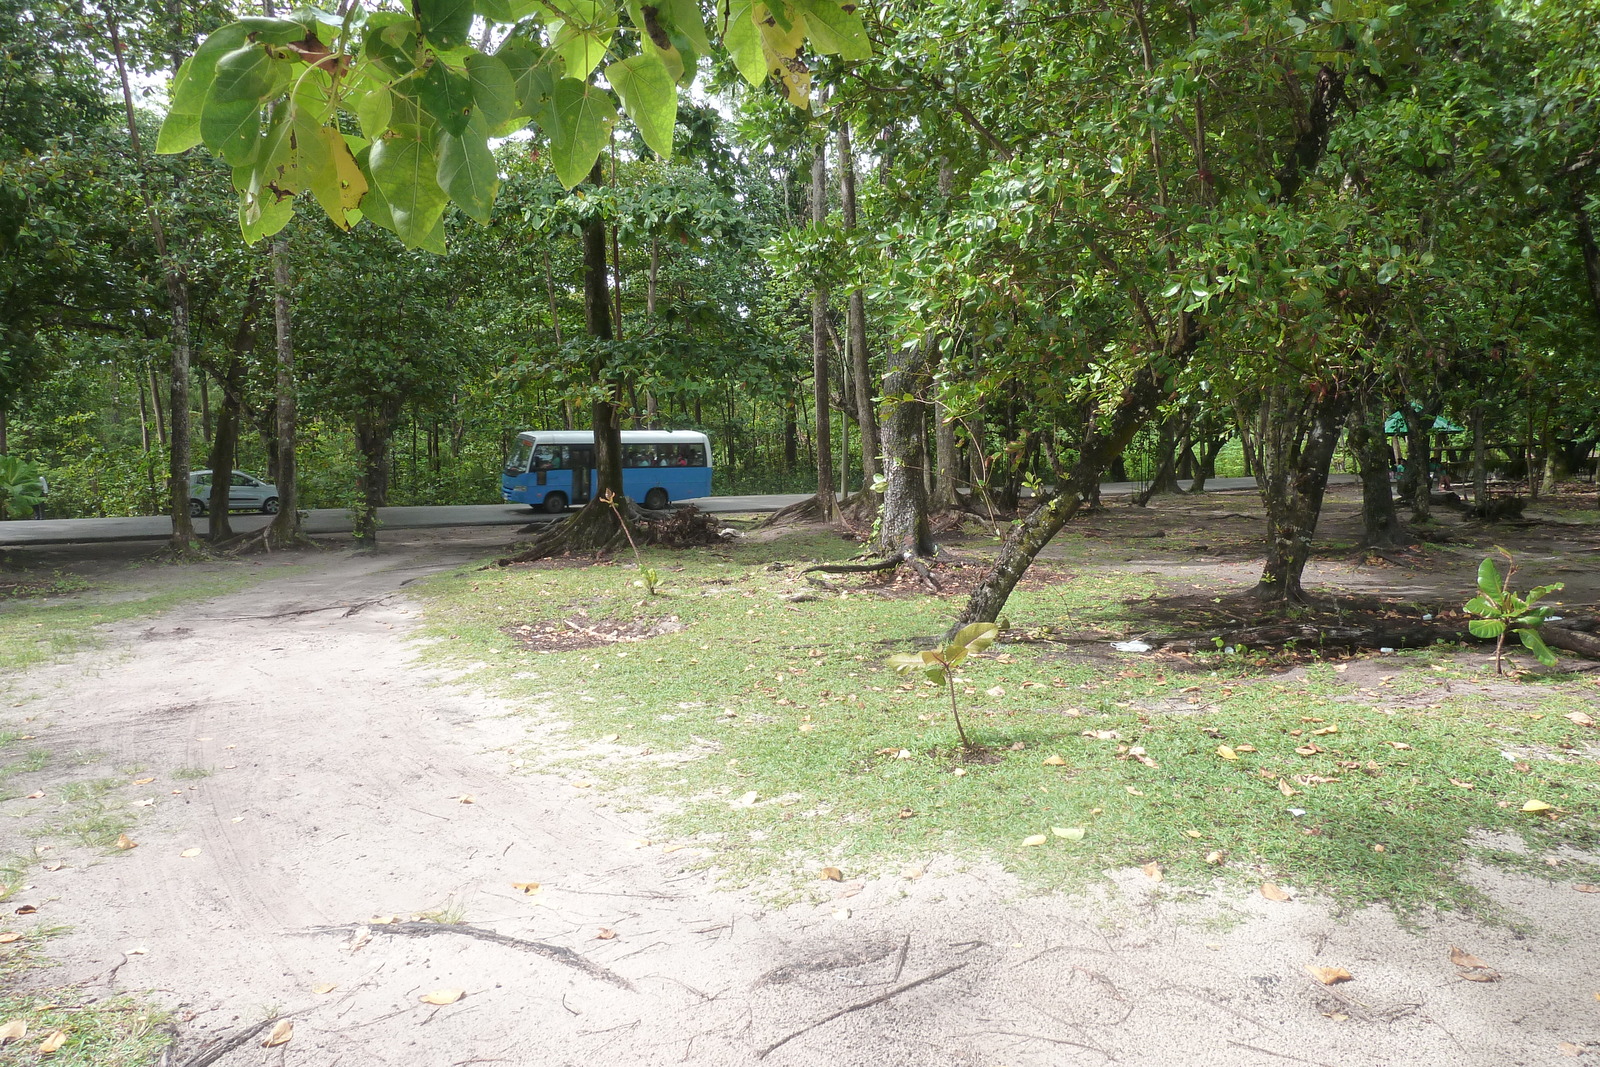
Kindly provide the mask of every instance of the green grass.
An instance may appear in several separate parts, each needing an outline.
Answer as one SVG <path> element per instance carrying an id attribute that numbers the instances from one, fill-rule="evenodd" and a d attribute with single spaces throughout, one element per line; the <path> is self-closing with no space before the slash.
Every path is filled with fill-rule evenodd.
<path id="1" fill-rule="evenodd" d="M 1511 830 L 1537 847 L 1594 847 L 1600 766 L 1562 754 L 1586 741 L 1583 730 L 1560 716 L 1594 704 L 1593 683 L 1568 681 L 1515 688 L 1514 708 L 1500 695 L 1433 693 L 1448 675 L 1464 676 L 1446 651 L 1395 659 L 1391 681 L 1364 689 L 1322 664 L 1291 684 L 1246 657 L 1199 656 L 1190 664 L 1133 656 L 1098 659 L 1047 645 L 999 644 L 960 670 L 961 717 L 995 762 L 961 762 L 944 689 L 897 676 L 883 662 L 889 654 L 933 645 L 959 601 L 911 594 L 888 599 L 862 592 L 792 604 L 783 595 L 808 588 L 795 573 L 809 559 L 842 557 L 851 547 L 832 537 L 789 537 L 767 546 L 645 555 L 666 576 L 669 596 L 640 597 L 631 563 L 574 569 L 465 570 L 426 582 L 434 655 L 474 666 L 473 683 L 495 685 L 538 716 L 571 722 L 573 750 L 545 753 L 547 767 L 592 782 L 624 804 L 640 790 L 678 800 L 662 827 L 676 842 L 698 844 L 732 881 L 792 887 L 827 864 L 853 875 L 885 873 L 936 854 L 995 859 L 1036 885 L 1072 887 L 1091 881 L 1107 868 L 1158 862 L 1174 881 L 1282 881 L 1359 903 L 1482 905 L 1460 876 L 1473 830 Z M 1039 564 L 1007 609 L 1015 627 L 1120 627 L 1123 598 L 1151 593 L 1156 578 L 1112 571 L 1077 576 Z M 679 617 L 686 629 L 646 641 L 546 654 L 517 647 L 507 628 L 574 617 L 581 609 L 590 619 Z M 603 757 L 576 749 L 611 734 L 628 755 Z M 1080 841 L 1021 842 L 1054 827 L 1085 829 Z M 1530 797 L 1556 806 L 1556 820 L 1520 812 Z M 1234 762 L 1217 756 L 1219 745 L 1248 746 Z M 1130 747 L 1141 746 L 1155 767 L 1138 762 Z M 1511 761 L 1500 754 L 1512 746 L 1530 757 Z M 1313 740 L 1322 751 L 1295 754 Z"/>
<path id="2" fill-rule="evenodd" d="M 121 997 L 95 1001 L 87 990 L 68 988 L 22 993 L 0 992 L 0 1023 L 20 1018 L 28 1025 L 25 1039 L 0 1047 L 0 1065 L 22 1067 L 48 1063 L 52 1067 L 143 1067 L 153 1062 L 168 1041 L 162 1013 L 132 998 Z M 38 1053 L 39 1045 L 56 1029 L 66 1033 L 66 1041 L 52 1054 Z M 0 946 L 0 955 L 19 946 Z M 0 958 L 0 970 L 6 965 Z"/>

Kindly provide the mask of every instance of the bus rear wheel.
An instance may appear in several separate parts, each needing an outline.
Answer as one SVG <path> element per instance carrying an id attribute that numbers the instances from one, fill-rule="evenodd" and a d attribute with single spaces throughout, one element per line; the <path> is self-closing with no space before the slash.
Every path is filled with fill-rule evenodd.
<path id="1" fill-rule="evenodd" d="M 647 492 L 644 498 L 643 504 L 646 509 L 653 510 L 665 510 L 670 502 L 669 495 L 665 489 L 657 487 Z"/>
<path id="2" fill-rule="evenodd" d="M 560 514 L 566 511 L 569 503 L 565 494 L 558 492 L 552 492 L 545 497 L 541 509 L 548 514 Z"/>

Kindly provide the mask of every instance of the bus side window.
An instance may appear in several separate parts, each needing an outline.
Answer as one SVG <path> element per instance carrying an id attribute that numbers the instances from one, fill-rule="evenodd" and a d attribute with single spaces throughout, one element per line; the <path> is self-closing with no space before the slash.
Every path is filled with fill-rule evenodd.
<path id="1" fill-rule="evenodd" d="M 535 450 L 531 469 L 537 472 L 563 468 L 565 465 L 564 446 L 543 445 Z"/>
<path id="2" fill-rule="evenodd" d="M 680 445 L 679 450 L 679 465 L 701 467 L 706 466 L 705 456 L 703 446 L 699 445 Z"/>

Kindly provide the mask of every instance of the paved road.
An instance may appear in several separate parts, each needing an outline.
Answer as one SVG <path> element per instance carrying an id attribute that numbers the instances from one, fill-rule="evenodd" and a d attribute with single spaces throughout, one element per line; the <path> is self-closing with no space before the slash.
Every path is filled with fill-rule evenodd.
<path id="1" fill-rule="evenodd" d="M 23 520 L 0 523 L 0 545 L 19 547 L 34 545 L 153 540 L 162 540 L 170 535 L 170 521 L 164 517 L 122 517 L 85 519 Z M 406 529 L 460 526 L 522 525 L 554 518 L 518 505 L 484 505 L 393 507 L 379 509 L 380 529 Z M 804 493 L 740 496 L 717 496 L 685 501 L 713 513 L 767 513 L 808 498 Z M 309 535 L 348 533 L 352 527 L 348 509 L 313 509 L 308 513 L 304 528 Z M 1253 478 L 1218 478 L 1207 482 L 1207 491 L 1252 490 L 1257 486 Z M 270 521 L 266 515 L 233 515 L 231 524 L 236 532 L 249 532 L 262 528 Z M 1103 483 L 1102 496 L 1128 495 L 1143 488 L 1142 483 Z M 1355 482 L 1353 475 L 1331 475 L 1330 484 Z M 206 519 L 195 520 L 197 533 L 206 534 L 208 526 Z"/>

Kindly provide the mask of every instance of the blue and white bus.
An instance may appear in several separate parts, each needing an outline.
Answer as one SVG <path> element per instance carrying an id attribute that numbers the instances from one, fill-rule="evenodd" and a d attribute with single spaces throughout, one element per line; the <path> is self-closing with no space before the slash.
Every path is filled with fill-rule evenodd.
<path id="1" fill-rule="evenodd" d="M 596 486 L 593 433 L 586 431 L 537 431 L 522 431 L 506 462 L 501 479 L 503 500 L 554 514 L 588 501 Z M 697 431 L 621 431 L 624 495 L 651 509 L 665 509 L 671 501 L 708 496 L 711 491 L 711 456 L 708 436 Z"/>

